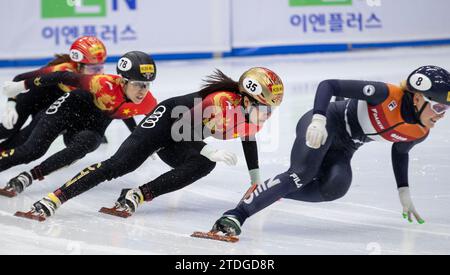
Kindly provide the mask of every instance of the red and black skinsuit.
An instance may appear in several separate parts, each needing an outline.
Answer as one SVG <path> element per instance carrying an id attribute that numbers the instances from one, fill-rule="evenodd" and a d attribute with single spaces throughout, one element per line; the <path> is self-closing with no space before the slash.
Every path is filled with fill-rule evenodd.
<path id="1" fill-rule="evenodd" d="M 0 158 L 0 172 L 17 165 L 27 163 L 37 159 L 45 154 L 49 147 L 59 134 L 65 131 L 73 133 L 73 138 L 70 144 L 64 149 L 56 153 L 30 171 L 34 179 L 40 179 L 54 171 L 69 165 L 82 158 L 88 153 L 94 151 L 99 145 L 106 129 L 113 119 L 129 119 L 136 115 L 146 115 L 151 112 L 158 102 L 149 91 L 141 104 L 134 104 L 125 96 L 123 80 L 120 76 L 112 75 L 85 75 L 68 72 L 56 72 L 25 80 L 25 84 L 31 93 L 42 87 L 47 87 L 62 84 L 78 88 L 74 92 L 66 93 L 53 103 L 42 115 L 30 135 L 23 144 L 17 147 L 3 152 Z"/>
<path id="2" fill-rule="evenodd" d="M 60 84 L 43 87 L 34 87 L 31 92 L 17 95 L 19 96 L 7 100 L 16 102 L 16 110 L 18 114 L 18 119 L 13 129 L 7 129 L 0 123 L 0 140 L 5 139 L 0 145 L 0 151 L 16 147 L 24 143 L 29 136 L 43 112 L 54 102 L 66 93 L 74 90 L 77 88 L 60 83 Z M 56 65 L 49 65 L 34 71 L 29 72 L 18 75 L 12 80 L 16 82 L 33 78 L 55 72 L 69 72 L 80 73 L 79 68 L 79 64 L 75 62 L 66 62 Z M 133 131 L 136 126 L 136 123 L 133 118 L 124 120 L 128 128 Z M 73 137 L 72 133 L 64 133 L 64 141 L 66 145 L 70 144 Z M 24 128 L 22 128 L 31 115 L 33 119 L 32 122 Z M 23 133 L 18 134 L 19 130 Z"/>
<path id="3" fill-rule="evenodd" d="M 111 158 L 88 167 L 53 193 L 63 203 L 83 193 L 105 181 L 114 179 L 137 170 L 149 156 L 156 152 L 164 162 L 170 165 L 173 169 L 140 187 L 146 201 L 149 201 L 161 195 L 181 189 L 208 175 L 215 168 L 215 163 L 205 157 L 200 153 L 206 144 L 203 140 L 209 136 L 220 139 L 241 138 L 243 148 L 249 171 L 259 168 L 257 143 L 254 137 L 261 127 L 247 123 L 245 112 L 243 108 L 243 98 L 236 84 L 229 88 L 222 88 L 214 90 L 202 90 L 195 93 L 169 99 L 161 103 L 155 108 L 154 112 L 145 118 Z M 200 119 L 195 119 L 196 113 L 200 115 Z"/>

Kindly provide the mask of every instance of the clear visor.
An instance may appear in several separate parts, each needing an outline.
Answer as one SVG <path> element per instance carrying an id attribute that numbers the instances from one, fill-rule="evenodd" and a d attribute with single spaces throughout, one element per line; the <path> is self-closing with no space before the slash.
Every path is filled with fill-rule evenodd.
<path id="1" fill-rule="evenodd" d="M 422 95 L 425 101 L 428 102 L 431 108 L 437 115 L 441 115 L 445 113 L 450 107 L 450 106 L 440 103 L 434 101 L 430 99 L 423 95 Z"/>
<path id="2" fill-rule="evenodd" d="M 149 81 L 143 81 L 127 80 L 128 84 L 132 86 L 137 89 L 142 90 L 149 90 L 151 85 L 151 82 Z"/>
<path id="3" fill-rule="evenodd" d="M 103 74 L 104 72 L 104 65 L 102 64 L 97 64 L 93 65 L 89 64 L 83 64 L 84 75 L 85 74 L 93 75 L 96 74 Z"/>

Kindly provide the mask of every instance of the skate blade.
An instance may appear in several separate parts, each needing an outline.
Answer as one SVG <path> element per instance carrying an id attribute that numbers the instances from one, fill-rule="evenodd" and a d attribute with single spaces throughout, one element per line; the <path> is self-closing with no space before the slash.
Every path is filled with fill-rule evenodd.
<path id="1" fill-rule="evenodd" d="M 14 216 L 28 219 L 35 220 L 41 222 L 47 221 L 46 220 L 46 218 L 41 216 L 37 214 L 32 212 L 33 211 L 28 211 L 30 212 L 16 212 Z"/>
<path id="2" fill-rule="evenodd" d="M 194 232 L 191 236 L 191 237 L 205 239 L 220 241 L 232 243 L 235 243 L 239 241 L 239 238 L 235 236 L 231 236 L 219 235 L 217 233 L 209 232 Z"/>
<path id="3" fill-rule="evenodd" d="M 7 198 L 12 198 L 17 196 L 17 193 L 14 191 L 8 191 L 7 189 L 3 188 L 4 189 L 0 189 L 0 196 L 9 197 Z"/>
<path id="4" fill-rule="evenodd" d="M 115 208 L 108 208 L 104 207 L 99 210 L 100 214 L 101 213 L 110 215 L 123 218 L 125 219 L 130 217 L 131 215 L 131 214 L 125 211 L 121 211 L 114 207 Z"/>

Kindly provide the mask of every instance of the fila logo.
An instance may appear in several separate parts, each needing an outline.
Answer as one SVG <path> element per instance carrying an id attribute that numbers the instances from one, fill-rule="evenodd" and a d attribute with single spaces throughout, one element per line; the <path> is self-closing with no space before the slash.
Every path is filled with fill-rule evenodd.
<path id="1" fill-rule="evenodd" d="M 301 180 L 299 176 L 296 174 L 294 173 L 289 176 L 293 179 L 293 180 L 295 184 L 298 187 L 296 188 L 300 188 L 302 185 Z"/>
<path id="2" fill-rule="evenodd" d="M 394 111 L 398 106 L 397 102 L 394 100 L 390 103 L 389 103 L 388 107 L 390 111 Z"/>
<path id="3" fill-rule="evenodd" d="M 281 183 L 282 182 L 278 179 L 272 178 L 270 180 L 259 185 L 257 189 L 250 195 L 250 197 L 243 201 L 245 202 L 243 203 L 250 204 L 253 202 L 254 198 L 258 197 L 262 192 L 266 191 L 274 186 L 275 186 Z"/>

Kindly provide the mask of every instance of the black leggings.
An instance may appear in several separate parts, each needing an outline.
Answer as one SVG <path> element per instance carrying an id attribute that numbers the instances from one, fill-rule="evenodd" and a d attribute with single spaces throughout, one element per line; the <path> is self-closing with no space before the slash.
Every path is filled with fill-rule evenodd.
<path id="1" fill-rule="evenodd" d="M 338 142 L 338 127 L 333 115 L 329 111 L 328 116 L 327 130 L 329 135 L 326 144 L 318 149 L 312 149 L 306 146 L 306 131 L 312 119 L 312 111 L 303 116 L 297 126 L 297 136 L 291 154 L 291 165 L 288 171 L 280 174 L 260 185 L 248 199 L 240 202 L 238 206 L 234 209 L 226 212 L 225 215 L 234 215 L 243 223 L 249 217 L 253 215 L 282 198 L 292 199 L 301 201 L 312 202 L 317 202 L 332 201 L 343 197 L 349 189 L 352 179 L 352 172 L 350 164 L 354 151 L 344 146 Z"/>
<path id="2" fill-rule="evenodd" d="M 9 130 L 5 128 L 1 123 L 0 126 L 0 139 L 9 139 L 11 138 L 10 142 L 15 139 L 13 135 L 17 134 L 22 127 L 30 116 L 35 116 L 41 111 L 46 109 L 56 100 L 65 93 L 57 87 L 53 86 L 52 87 L 40 88 L 31 90 L 28 92 L 23 94 L 19 94 L 16 98 L 16 110 L 18 114 L 18 120 L 13 129 Z M 4 145 L 3 142 L 0 146 L 1 149 L 5 149 L 14 148 L 14 143 Z"/>
<path id="3" fill-rule="evenodd" d="M 4 171 L 14 166 L 29 163 L 43 156 L 56 138 L 64 131 L 71 133 L 72 138 L 70 144 L 64 149 L 51 156 L 40 165 L 33 169 L 33 177 L 41 179 L 52 172 L 66 166 L 83 157 L 88 153 L 94 151 L 101 143 L 102 138 L 107 127 L 112 120 L 95 106 L 89 93 L 82 91 L 73 91 L 73 92 L 65 94 L 60 98 L 44 112 L 33 129 L 30 134 L 21 130 L 17 135 L 29 135 L 25 142 L 16 148 L 5 151 L 0 160 L 0 171 Z"/>
<path id="4" fill-rule="evenodd" d="M 200 151 L 206 144 L 201 141 L 189 141 L 175 142 L 171 135 L 171 129 L 175 119 L 171 117 L 172 110 L 181 105 L 192 109 L 193 101 L 190 95 L 167 100 L 158 105 L 153 112 L 142 121 L 136 129 L 125 141 L 114 155 L 108 160 L 95 164 L 81 172 L 55 192 L 62 202 L 69 200 L 89 190 L 102 182 L 123 176 L 136 170 L 146 161 L 148 157 L 157 152 L 161 159 L 174 169 L 162 175 L 141 187 L 148 201 L 156 197 L 182 188 L 209 174 L 215 167 L 215 163 L 201 155 Z"/>

